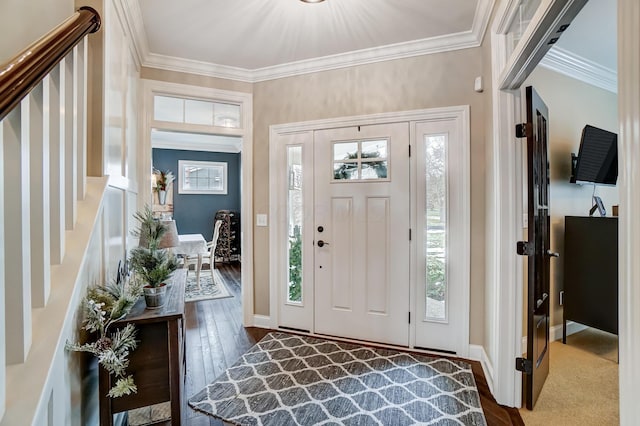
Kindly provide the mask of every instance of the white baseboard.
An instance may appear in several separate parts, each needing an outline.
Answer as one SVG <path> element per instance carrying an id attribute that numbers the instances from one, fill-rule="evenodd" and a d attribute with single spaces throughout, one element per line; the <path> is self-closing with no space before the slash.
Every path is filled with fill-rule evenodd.
<path id="1" fill-rule="evenodd" d="M 273 328 L 271 318 L 270 316 L 260 315 L 254 315 L 253 320 L 253 326 L 256 327 L 260 328 L 271 329 Z"/>
<path id="2" fill-rule="evenodd" d="M 567 336 L 568 336 L 582 331 L 590 327 L 571 321 L 567 321 Z M 550 328 L 550 341 L 562 340 L 562 324 L 560 324 Z M 524 354 L 527 350 L 527 340 L 526 336 L 523 336 L 522 341 L 522 348 L 521 352 Z"/>
<path id="3" fill-rule="evenodd" d="M 494 376 L 493 367 L 483 346 L 479 345 L 475 345 L 471 344 L 473 345 L 469 345 L 469 359 L 481 362 L 481 364 L 487 383 L 492 394 L 494 393 L 493 388 Z"/>

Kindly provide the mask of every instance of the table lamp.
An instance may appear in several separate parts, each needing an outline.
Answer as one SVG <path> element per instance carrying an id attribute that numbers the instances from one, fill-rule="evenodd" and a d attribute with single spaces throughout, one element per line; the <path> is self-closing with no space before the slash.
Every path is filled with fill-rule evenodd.
<path id="1" fill-rule="evenodd" d="M 167 228 L 165 232 L 161 238 L 159 243 L 158 248 L 162 249 L 169 248 L 178 247 L 180 244 L 175 220 L 169 220 L 160 222 Z"/>

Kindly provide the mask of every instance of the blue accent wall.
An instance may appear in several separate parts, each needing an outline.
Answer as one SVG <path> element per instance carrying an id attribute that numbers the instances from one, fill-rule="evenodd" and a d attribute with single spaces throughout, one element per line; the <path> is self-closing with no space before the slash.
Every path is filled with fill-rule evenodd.
<path id="1" fill-rule="evenodd" d="M 241 158 L 239 153 L 227 153 L 181 150 L 162 149 L 155 148 L 152 150 L 153 168 L 164 171 L 170 170 L 177 177 L 173 184 L 173 214 L 179 234 L 189 234 L 198 233 L 203 235 L 207 241 L 211 241 L 215 213 L 219 210 L 229 210 L 237 212 L 239 218 L 241 206 L 240 172 Z M 228 166 L 228 195 L 200 194 L 178 194 L 178 187 L 179 171 L 178 160 L 226 162 Z"/>

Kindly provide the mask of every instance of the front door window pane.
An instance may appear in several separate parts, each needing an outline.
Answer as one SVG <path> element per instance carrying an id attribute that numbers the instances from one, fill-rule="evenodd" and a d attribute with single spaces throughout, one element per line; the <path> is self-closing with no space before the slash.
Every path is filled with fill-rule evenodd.
<path id="1" fill-rule="evenodd" d="M 288 247 L 288 302 L 298 303 L 302 302 L 303 289 L 302 274 L 302 240 L 303 218 L 303 203 L 302 182 L 303 178 L 302 161 L 302 146 L 289 146 L 287 149 L 287 158 L 289 182 L 288 183 L 288 238 L 289 242 Z"/>
<path id="2" fill-rule="evenodd" d="M 447 135 L 431 135 L 425 137 L 426 187 L 426 204 L 425 208 L 426 220 L 425 238 L 426 272 L 426 315 L 428 319 L 446 320 L 447 284 L 446 268 L 447 252 L 446 224 L 447 210 L 446 147 Z"/>
<path id="3" fill-rule="evenodd" d="M 379 140 L 370 140 L 360 141 L 338 142 L 333 143 L 333 181 L 358 180 L 386 180 L 388 176 L 388 168 L 389 164 L 388 155 L 388 145 L 389 141 L 386 139 Z"/>

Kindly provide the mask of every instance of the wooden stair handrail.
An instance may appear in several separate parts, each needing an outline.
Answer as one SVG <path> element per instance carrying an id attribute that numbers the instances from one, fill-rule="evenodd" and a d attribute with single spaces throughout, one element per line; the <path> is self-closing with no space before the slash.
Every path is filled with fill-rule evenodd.
<path id="1" fill-rule="evenodd" d="M 19 53 L 5 64 L 0 65 L 0 121 L 4 118 L 44 78 L 87 34 L 97 32 L 101 25 L 101 20 L 97 11 L 90 7 L 84 6 L 48 33 Z"/>

